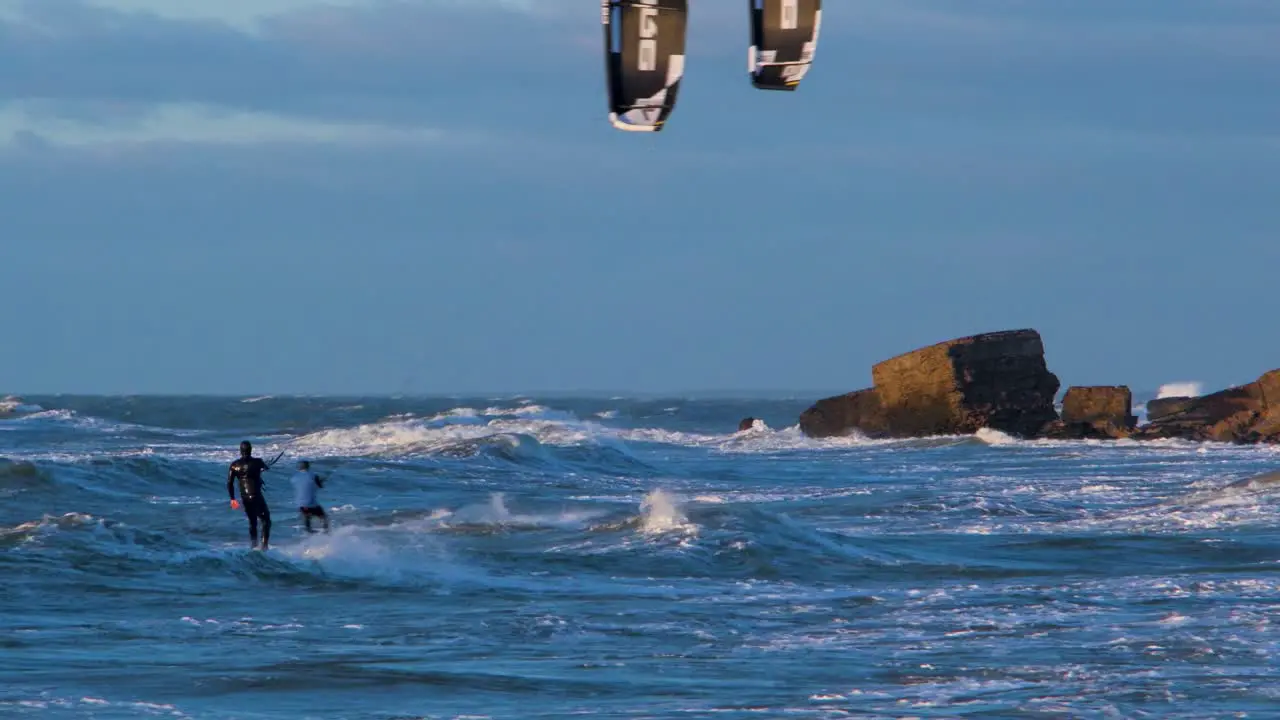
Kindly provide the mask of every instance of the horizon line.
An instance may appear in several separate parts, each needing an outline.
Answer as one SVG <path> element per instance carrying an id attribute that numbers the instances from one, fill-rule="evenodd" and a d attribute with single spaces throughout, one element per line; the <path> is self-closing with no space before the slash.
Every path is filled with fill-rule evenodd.
<path id="1" fill-rule="evenodd" d="M 436 397 L 470 397 L 493 396 L 513 397 L 532 396 L 575 396 L 670 397 L 694 394 L 707 394 L 752 397 L 758 394 L 771 395 L 807 395 L 845 394 L 847 390 L 766 388 L 757 389 L 713 388 L 656 390 L 574 388 L 570 389 L 481 389 L 414 391 L 203 391 L 195 392 L 171 391 L 0 391 L 0 397 L 198 397 L 221 398 L 272 397 L 369 397 L 386 398 L 409 397 L 427 398 Z"/>
<path id="2" fill-rule="evenodd" d="M 333 392 L 208 391 L 202 392 L 150 391 L 138 392 L 96 392 L 74 391 L 42 392 L 3 392 L 0 397 L 30 398 L 35 397 L 123 398 L 129 397 L 148 398 L 176 397 L 222 399 L 279 398 L 370 398 L 385 399 L 478 398 L 482 397 L 527 398 L 620 398 L 629 399 L 652 398 L 671 398 L 694 399 L 698 396 L 714 396 L 721 399 L 798 399 L 812 397 L 818 399 L 843 395 L 857 390 L 763 388 L 759 389 L 711 388 L 675 390 L 636 390 L 579 388 L 573 389 L 513 390 L 403 391 Z M 1129 388 L 1133 395 L 1158 394 L 1160 387 L 1146 389 Z M 1063 386 L 1057 395 L 1063 395 L 1068 388 Z"/>

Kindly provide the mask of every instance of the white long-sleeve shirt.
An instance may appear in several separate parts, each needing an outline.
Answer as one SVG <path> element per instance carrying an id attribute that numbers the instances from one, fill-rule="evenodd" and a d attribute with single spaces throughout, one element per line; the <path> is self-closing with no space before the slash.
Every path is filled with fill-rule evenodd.
<path id="1" fill-rule="evenodd" d="M 318 483 L 316 474 L 309 471 L 298 471 L 291 477 L 290 481 L 294 488 L 295 496 L 295 506 L 300 507 L 314 507 L 318 505 L 317 496 Z"/>

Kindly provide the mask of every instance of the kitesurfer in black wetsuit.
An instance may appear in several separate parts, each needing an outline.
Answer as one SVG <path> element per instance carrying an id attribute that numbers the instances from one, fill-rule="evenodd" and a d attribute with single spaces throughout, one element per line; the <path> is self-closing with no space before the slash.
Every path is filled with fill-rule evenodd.
<path id="1" fill-rule="evenodd" d="M 266 550 L 268 546 L 271 523 L 270 512 L 263 493 L 263 482 L 262 473 L 271 467 L 261 459 L 252 456 L 252 444 L 244 440 L 240 445 L 241 457 L 230 464 L 227 480 L 227 488 L 232 509 L 236 509 L 242 503 L 248 520 L 251 547 L 257 547 L 259 519 L 262 524 L 262 538 L 261 549 Z M 241 503 L 236 503 L 235 486 L 238 479 Z"/>

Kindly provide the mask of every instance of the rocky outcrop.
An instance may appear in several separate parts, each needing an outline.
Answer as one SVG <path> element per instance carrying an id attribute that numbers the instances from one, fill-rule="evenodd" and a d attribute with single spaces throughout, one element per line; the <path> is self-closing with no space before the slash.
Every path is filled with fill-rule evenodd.
<path id="1" fill-rule="evenodd" d="M 1158 405 L 1156 415 L 1152 415 L 1151 403 L 1148 404 L 1148 423 L 1139 428 L 1132 436 L 1136 439 L 1178 438 L 1190 440 L 1244 443 L 1280 443 L 1280 368 L 1264 374 L 1257 381 L 1196 398 L 1168 398 L 1177 401 Z"/>
<path id="2" fill-rule="evenodd" d="M 1059 379 L 1046 368 L 1042 339 L 1036 330 L 1026 329 L 982 334 L 950 340 L 900 355 L 873 366 L 873 387 L 820 401 L 803 413 L 799 421 L 802 432 L 812 437 L 842 435 L 854 430 L 873 437 L 912 437 L 943 434 L 968 434 L 986 427 L 1025 437 L 1038 435 L 1046 425 L 1058 419 L 1052 403 L 1059 388 Z"/>
<path id="3" fill-rule="evenodd" d="M 1128 438 L 1143 440 L 1166 438 L 1241 443 L 1280 443 L 1280 369 L 1272 370 L 1254 382 L 1201 397 L 1160 398 L 1147 403 L 1147 423 L 1139 427 L 1132 411 L 1132 394 L 1127 386 L 1072 386 L 1064 396 L 1061 419 L 1052 406 L 1060 381 L 1046 366 L 1041 338 L 1035 330 L 1023 329 L 958 338 L 900 355 L 873 366 L 873 387 L 817 401 L 800 416 L 800 428 L 809 437 L 830 437 L 857 431 L 871 437 L 916 437 L 945 434 L 971 434 L 984 427 L 1026 438 Z"/>
<path id="4" fill-rule="evenodd" d="M 1043 437 L 1080 439 L 1087 438 L 1121 438 L 1130 436 L 1137 425 L 1137 417 L 1132 414 L 1132 393 L 1127 386 L 1073 386 L 1068 389 L 1063 398 L 1063 406 L 1060 420 L 1046 427 L 1042 433 Z"/>

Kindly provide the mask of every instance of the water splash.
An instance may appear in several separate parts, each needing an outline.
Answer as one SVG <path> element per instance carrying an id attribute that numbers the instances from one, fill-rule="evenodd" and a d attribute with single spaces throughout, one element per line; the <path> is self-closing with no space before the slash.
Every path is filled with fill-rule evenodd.
<path id="1" fill-rule="evenodd" d="M 657 489 L 648 493 L 642 501 L 640 507 L 642 519 L 641 530 L 647 534 L 659 534 L 677 531 L 696 531 L 696 525 L 690 523 L 676 499 L 664 490 Z"/>
<path id="2" fill-rule="evenodd" d="M 975 434 L 976 439 L 988 445 L 997 446 L 1012 445 L 1020 442 L 1017 438 L 1005 432 L 991 428 L 983 427 L 978 430 Z"/>
<path id="3" fill-rule="evenodd" d="M 1182 381 L 1160 385 L 1156 398 L 1159 399 L 1171 397 L 1197 397 L 1201 395 L 1203 383 L 1194 381 Z"/>

